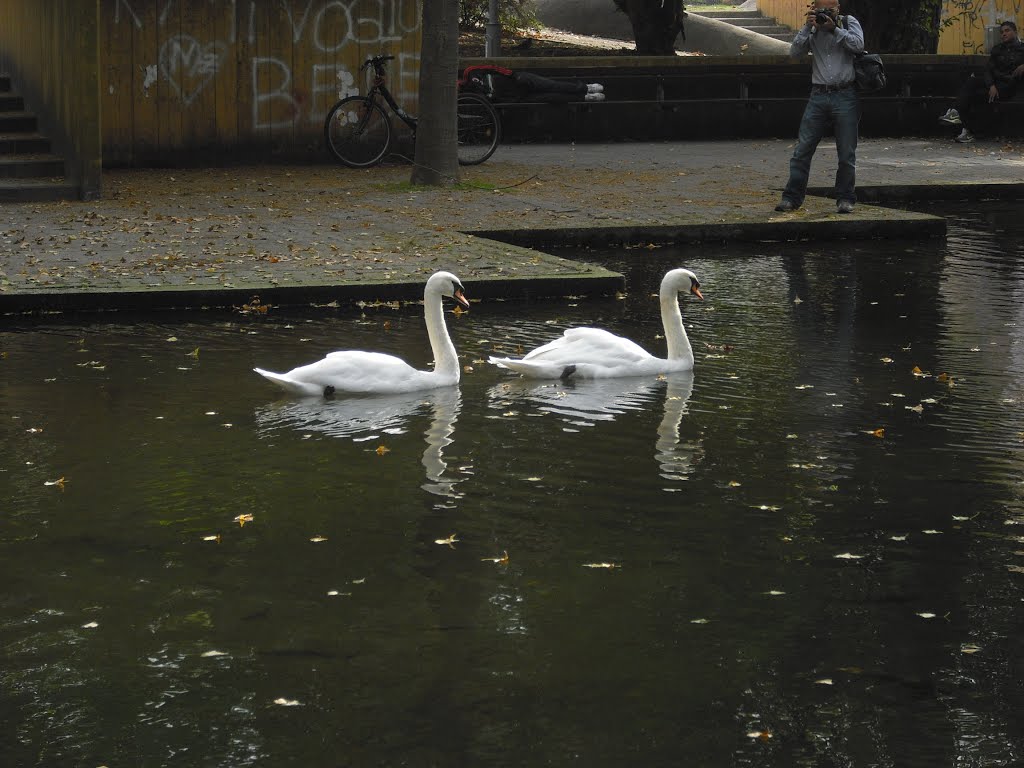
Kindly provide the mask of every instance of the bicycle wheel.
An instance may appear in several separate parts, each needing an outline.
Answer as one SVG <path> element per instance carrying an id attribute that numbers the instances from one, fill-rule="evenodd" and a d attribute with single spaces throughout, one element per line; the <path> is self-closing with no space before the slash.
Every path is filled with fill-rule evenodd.
<path id="1" fill-rule="evenodd" d="M 342 163 L 351 167 L 361 168 L 379 164 L 387 153 L 391 139 L 391 123 L 386 113 L 376 102 L 361 96 L 352 96 L 339 101 L 328 113 L 324 127 L 325 142 L 332 154 Z"/>
<path id="2" fill-rule="evenodd" d="M 467 93 L 458 96 L 457 105 L 458 161 L 460 165 L 473 165 L 482 163 L 493 154 L 500 140 L 500 124 L 498 113 L 487 99 L 479 95 Z"/>

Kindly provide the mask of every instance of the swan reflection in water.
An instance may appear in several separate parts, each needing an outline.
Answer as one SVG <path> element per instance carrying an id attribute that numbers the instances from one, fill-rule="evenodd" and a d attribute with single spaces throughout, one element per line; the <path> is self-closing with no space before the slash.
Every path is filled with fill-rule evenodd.
<path id="1" fill-rule="evenodd" d="M 573 430 L 592 426 L 598 421 L 611 421 L 630 411 L 647 411 L 658 398 L 659 392 L 664 388 L 664 408 L 655 443 L 655 458 L 660 467 L 663 479 L 686 480 L 702 454 L 702 449 L 698 439 L 680 444 L 680 427 L 693 391 L 694 377 L 691 371 L 666 374 L 656 377 L 649 376 L 538 383 L 535 379 L 510 379 L 492 387 L 488 393 L 493 408 L 504 408 L 525 402 L 536 406 L 540 411 L 560 418 Z"/>
<path id="2" fill-rule="evenodd" d="M 255 415 L 258 433 L 267 434 L 284 429 L 315 433 L 362 442 L 377 439 L 383 434 L 406 434 L 409 421 L 419 416 L 429 414 L 432 420 L 424 434 L 426 445 L 422 458 L 426 481 L 422 486 L 427 492 L 446 497 L 460 497 L 454 486 L 464 478 L 453 479 L 445 476 L 447 466 L 443 450 L 452 443 L 455 423 L 461 410 L 461 394 L 458 387 L 445 387 L 426 391 L 398 394 L 334 399 L 312 398 L 279 401 L 257 408 Z"/>

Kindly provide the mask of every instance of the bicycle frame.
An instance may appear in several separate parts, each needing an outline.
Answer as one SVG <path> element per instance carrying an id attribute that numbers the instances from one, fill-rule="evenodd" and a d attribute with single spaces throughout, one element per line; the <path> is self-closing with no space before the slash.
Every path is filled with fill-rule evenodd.
<path id="1" fill-rule="evenodd" d="M 364 69 L 367 64 L 373 64 L 375 76 L 373 85 L 365 97 L 375 103 L 377 95 L 381 95 L 391 110 L 395 114 L 415 133 L 418 123 L 418 118 L 409 114 L 401 107 L 397 103 L 386 84 L 386 73 L 382 62 L 394 57 L 389 57 L 379 60 L 371 59 L 364 64 Z"/>

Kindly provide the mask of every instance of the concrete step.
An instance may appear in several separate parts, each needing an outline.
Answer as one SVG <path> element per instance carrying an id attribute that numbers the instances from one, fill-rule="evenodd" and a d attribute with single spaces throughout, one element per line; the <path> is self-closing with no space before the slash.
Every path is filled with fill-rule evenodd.
<path id="1" fill-rule="evenodd" d="M 60 178 L 51 179 L 0 179 L 0 202 L 10 203 L 27 202 L 39 202 L 63 200 L 78 200 L 79 196 L 77 188 Z"/>
<path id="2" fill-rule="evenodd" d="M 28 153 L 41 154 L 50 153 L 52 145 L 49 138 L 37 132 L 9 132 L 0 134 L 0 155 Z"/>
<path id="3" fill-rule="evenodd" d="M 37 119 L 34 113 L 19 111 L 0 112 L 0 133 L 30 132 L 34 132 L 38 130 Z"/>
<path id="4" fill-rule="evenodd" d="M 64 175 L 64 161 L 61 157 L 51 154 L 36 154 L 24 153 L 22 154 L 0 155 L 0 178 L 5 179 L 49 178 L 60 177 Z"/>
<path id="5" fill-rule="evenodd" d="M 704 17 L 724 20 L 739 19 L 748 19 L 762 17 L 760 11 L 704 11 L 687 8 L 687 14 L 699 15 Z"/>
<path id="6" fill-rule="evenodd" d="M 688 9 L 687 13 L 722 21 L 758 34 L 764 35 L 780 41 L 791 42 L 796 31 L 787 26 L 779 24 L 774 17 L 766 17 L 758 11 L 693 11 Z"/>
<path id="7" fill-rule="evenodd" d="M 24 98 L 12 92 L 4 92 L 0 91 L 0 112 L 14 111 L 15 112 L 23 112 L 25 109 Z"/>

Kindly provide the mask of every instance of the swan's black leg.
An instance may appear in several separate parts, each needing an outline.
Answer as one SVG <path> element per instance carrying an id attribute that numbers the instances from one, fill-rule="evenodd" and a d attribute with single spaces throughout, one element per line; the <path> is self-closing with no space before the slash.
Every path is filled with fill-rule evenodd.
<path id="1" fill-rule="evenodd" d="M 559 378 L 564 381 L 569 379 L 576 371 L 576 365 L 567 365 L 563 370 Z"/>
<path id="2" fill-rule="evenodd" d="M 331 385 L 324 386 L 324 392 L 323 392 L 325 399 L 331 399 L 335 393 L 335 387 Z"/>

